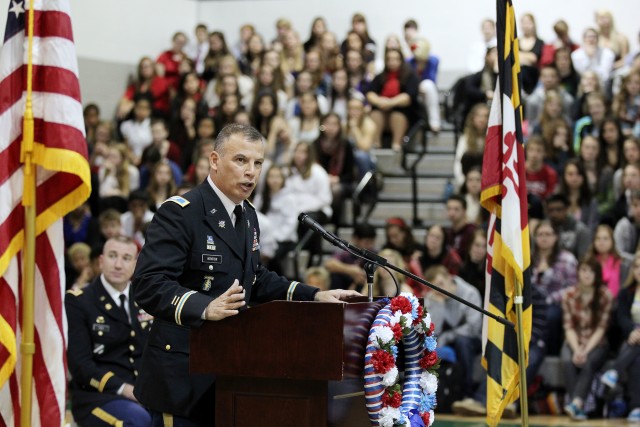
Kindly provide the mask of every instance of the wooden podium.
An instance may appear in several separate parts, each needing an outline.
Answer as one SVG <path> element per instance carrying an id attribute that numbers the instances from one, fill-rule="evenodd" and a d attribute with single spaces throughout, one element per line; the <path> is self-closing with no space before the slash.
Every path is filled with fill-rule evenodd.
<path id="1" fill-rule="evenodd" d="M 365 405 L 363 386 L 364 355 L 369 330 L 377 312 L 383 305 L 382 301 L 367 302 L 366 298 L 355 298 L 344 304 L 333 303 L 277 301 L 246 309 L 238 315 L 219 322 L 207 322 L 200 328 L 191 331 L 190 370 L 195 373 L 210 373 L 216 375 L 216 394 L 215 411 L 216 427 L 294 426 L 299 427 L 363 427 L 370 426 Z"/>

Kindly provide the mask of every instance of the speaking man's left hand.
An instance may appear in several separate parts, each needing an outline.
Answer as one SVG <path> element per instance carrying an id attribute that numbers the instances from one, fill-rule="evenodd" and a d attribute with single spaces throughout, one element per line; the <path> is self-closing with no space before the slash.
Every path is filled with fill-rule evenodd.
<path id="1" fill-rule="evenodd" d="M 352 297 L 364 296 L 358 292 L 352 290 L 348 290 L 336 289 L 337 290 L 321 291 L 317 292 L 314 299 L 315 301 L 324 302 L 340 302 Z"/>

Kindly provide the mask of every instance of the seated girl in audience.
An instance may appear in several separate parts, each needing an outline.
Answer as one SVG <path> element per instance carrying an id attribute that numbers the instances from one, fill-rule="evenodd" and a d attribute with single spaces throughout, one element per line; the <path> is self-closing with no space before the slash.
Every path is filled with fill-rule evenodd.
<path id="1" fill-rule="evenodd" d="M 208 82 L 217 77 L 218 73 L 219 65 L 221 58 L 231 53 L 230 52 L 223 33 L 219 31 L 214 31 L 208 34 L 209 50 L 204 59 L 204 70 L 202 74 L 203 79 Z"/>
<path id="2" fill-rule="evenodd" d="M 196 126 L 197 118 L 197 107 L 195 101 L 190 98 L 185 98 L 180 107 L 179 114 L 170 125 L 169 140 L 176 144 L 180 148 L 181 154 L 181 160 L 180 167 L 185 171 L 191 162 L 192 151 L 197 137 L 197 130 Z"/>
<path id="3" fill-rule="evenodd" d="M 570 252 L 561 248 L 558 233 L 548 220 L 541 220 L 533 231 L 533 240 L 531 262 L 531 284 L 539 290 L 545 297 L 548 305 L 547 320 L 549 331 L 553 331 L 547 338 L 547 343 L 550 355 L 557 355 L 560 349 L 562 341 L 561 327 L 562 323 L 562 315 L 561 302 L 564 289 L 572 283 L 576 283 L 577 261 L 574 255 Z"/>
<path id="4" fill-rule="evenodd" d="M 567 196 L 569 203 L 568 211 L 575 219 L 580 221 L 592 229 L 599 223 L 600 219 L 597 201 L 589 187 L 586 173 L 580 160 L 575 158 L 568 160 L 562 173 L 558 192 Z"/>
<path id="5" fill-rule="evenodd" d="M 587 179 L 587 183 L 592 194 L 596 194 L 596 199 L 598 203 L 598 209 L 601 215 L 609 211 L 613 206 L 615 201 L 612 188 L 613 170 L 604 163 L 603 159 L 600 155 L 600 146 L 598 140 L 591 135 L 587 135 L 583 139 L 582 143 L 579 149 L 578 158 L 586 173 Z"/>
<path id="6" fill-rule="evenodd" d="M 382 146 L 382 135 L 385 130 L 391 131 L 391 149 L 398 151 L 402 148 L 402 139 L 413 124 L 418 120 L 419 112 L 417 101 L 419 83 L 418 78 L 405 62 L 401 49 L 388 49 L 385 53 L 385 68 L 383 72 L 375 77 L 367 93 L 367 99 L 372 107 L 371 116 L 378 128 L 374 145 L 378 147 Z"/>
<path id="7" fill-rule="evenodd" d="M 622 258 L 616 248 L 614 238 L 613 230 L 609 225 L 604 224 L 596 226 L 594 233 L 592 243 L 586 255 L 593 257 L 599 261 L 602 267 L 602 273 L 603 281 L 613 298 L 616 298 L 622 286 L 627 281 L 631 267 L 629 260 Z"/>
<path id="8" fill-rule="evenodd" d="M 480 295 L 484 298 L 485 294 L 485 279 L 487 255 L 487 238 L 485 230 L 478 228 L 474 233 L 469 249 L 468 255 L 463 261 L 457 275 L 473 286 L 479 291 Z"/>
<path id="9" fill-rule="evenodd" d="M 319 107 L 318 96 L 310 92 L 300 95 L 300 112 L 299 116 L 291 118 L 288 122 L 289 128 L 291 132 L 291 138 L 296 142 L 303 142 L 310 144 L 320 135 L 320 129 L 321 112 Z"/>
<path id="10" fill-rule="evenodd" d="M 120 131 L 130 151 L 130 158 L 134 165 L 139 165 L 143 150 L 152 143 L 151 124 L 151 103 L 148 97 L 140 95 L 135 98 L 135 104 L 132 118 L 123 122 L 120 126 Z"/>
<path id="11" fill-rule="evenodd" d="M 162 160 L 157 163 L 151 174 L 151 178 L 147 190 L 151 203 L 151 208 L 154 212 L 165 201 L 176 193 L 177 186 L 173 174 L 172 168 L 166 160 Z"/>
<path id="12" fill-rule="evenodd" d="M 483 209 L 480 204 L 482 169 L 478 166 L 473 166 L 466 173 L 464 182 L 460 189 L 460 194 L 466 199 L 466 218 L 468 223 L 479 225 L 486 223 L 487 215 L 487 211 Z"/>
<path id="13" fill-rule="evenodd" d="M 587 115 L 577 120 L 575 124 L 574 133 L 574 152 L 578 152 L 581 144 L 584 137 L 588 135 L 592 136 L 596 138 L 599 136 L 599 130 L 607 114 L 607 104 L 604 95 L 599 92 L 591 92 L 586 98 Z"/>
<path id="14" fill-rule="evenodd" d="M 376 49 L 376 44 L 369 34 L 365 17 L 360 13 L 355 13 L 352 17 L 352 28 L 345 41 L 342 45 L 342 52 L 346 52 L 350 47 L 350 37 L 352 33 L 354 33 L 359 36 L 362 46 L 363 57 L 366 62 L 371 62 L 375 59 Z"/>
<path id="15" fill-rule="evenodd" d="M 288 72 L 294 74 L 300 72 L 304 66 L 304 50 L 298 34 L 295 30 L 291 29 L 285 33 L 282 41 L 281 60 L 282 63 Z"/>
<path id="16" fill-rule="evenodd" d="M 313 82 L 312 84 L 317 94 L 327 97 L 331 86 L 331 77 L 325 72 L 325 68 L 322 59 L 320 51 L 317 49 L 313 49 L 306 53 L 304 61 L 304 70 L 310 73 Z"/>
<path id="17" fill-rule="evenodd" d="M 293 118 L 301 114 L 301 101 L 300 99 L 304 94 L 311 93 L 315 95 L 320 114 L 323 115 L 329 113 L 329 102 L 325 96 L 317 93 L 313 84 L 313 80 L 311 74 L 305 70 L 299 73 L 296 77 L 295 84 L 295 96 L 289 99 L 285 112 L 285 119 L 289 121 Z"/>
<path id="18" fill-rule="evenodd" d="M 472 107 L 465 121 L 464 129 L 462 134 L 457 142 L 453 168 L 455 188 L 459 188 L 464 182 L 465 172 L 474 166 L 481 166 L 482 162 L 489 115 L 489 109 L 486 104 L 480 103 Z"/>
<path id="19" fill-rule="evenodd" d="M 625 138 L 622 150 L 622 159 L 621 166 L 614 172 L 613 179 L 613 188 L 616 199 L 619 197 L 622 192 L 622 178 L 623 170 L 626 165 L 640 163 L 640 139 L 634 138 Z"/>
<path id="20" fill-rule="evenodd" d="M 434 265 L 444 265 L 452 275 L 457 275 L 462 265 L 462 261 L 456 250 L 448 247 L 446 243 L 445 234 L 444 230 L 441 225 L 433 224 L 427 231 L 424 242 L 425 251 L 421 251 L 418 258 L 422 271 L 426 271 L 430 267 Z"/>
<path id="21" fill-rule="evenodd" d="M 169 112 L 169 82 L 164 78 L 157 75 L 154 62 L 150 57 L 143 57 L 138 63 L 136 79 L 127 88 L 125 93 L 119 102 L 116 116 L 119 121 L 126 119 L 134 108 L 134 98 L 138 95 L 147 95 L 152 101 L 152 107 L 155 115 L 166 116 Z"/>
<path id="22" fill-rule="evenodd" d="M 348 85 L 348 79 L 346 71 L 343 68 L 334 72 L 332 76 L 332 83 L 330 92 L 328 95 L 329 107 L 331 112 L 337 114 L 340 118 L 342 123 L 346 123 L 347 117 L 347 106 L 350 94 L 350 91 Z"/>
<path id="23" fill-rule="evenodd" d="M 277 112 L 283 116 L 289 99 L 284 86 L 282 79 L 276 79 L 276 70 L 269 64 L 264 63 L 259 66 L 255 87 L 254 85 L 254 91 L 252 105 L 259 93 L 266 89 L 270 90 L 277 96 Z"/>
<path id="24" fill-rule="evenodd" d="M 247 46 L 247 51 L 239 60 L 240 69 L 242 73 L 253 78 L 257 75 L 258 70 L 261 60 L 262 55 L 265 50 L 265 44 L 261 35 L 255 33 L 249 38 Z"/>
<path id="25" fill-rule="evenodd" d="M 555 50 L 553 64 L 557 70 L 560 80 L 560 85 L 574 98 L 576 98 L 580 81 L 580 75 L 576 72 L 571 59 L 571 50 L 566 47 L 560 47 Z"/>
<path id="26" fill-rule="evenodd" d="M 285 183 L 285 189 L 292 194 L 295 201 L 293 205 L 298 212 L 303 212 L 321 224 L 325 224 L 332 215 L 332 201 L 331 184 L 329 176 L 325 169 L 315 161 L 315 153 L 310 144 L 303 142 L 298 142 L 294 148 L 288 176 Z M 321 237 L 315 232 L 304 246 L 311 251 L 310 263 L 319 264 L 322 253 L 322 244 Z M 302 239 L 309 230 L 306 226 L 299 224 L 298 229 L 298 240 Z"/>
<path id="27" fill-rule="evenodd" d="M 194 185 L 198 185 L 202 183 L 206 180 L 209 175 L 210 169 L 209 156 L 200 156 L 196 161 L 192 170 L 192 173 L 185 175 L 185 181 L 186 181 Z"/>
<path id="28" fill-rule="evenodd" d="M 633 263 L 632 272 L 627 281 L 625 287 L 620 290 L 614 314 L 616 318 L 617 325 L 621 330 L 624 342 L 616 357 L 614 367 L 603 374 L 600 381 L 612 389 L 617 385 L 620 375 L 627 374 L 627 385 L 630 411 L 627 420 L 631 422 L 640 422 L 640 311 L 638 307 L 640 303 L 640 266 L 640 254 L 636 254 Z"/>
<path id="29" fill-rule="evenodd" d="M 252 111 L 252 124 L 266 139 L 265 156 L 279 166 L 289 163 L 292 146 L 290 130 L 285 120 L 278 114 L 277 107 L 277 101 L 275 93 L 269 89 L 265 89 L 257 94 Z"/>
<path id="30" fill-rule="evenodd" d="M 527 142 L 525 148 L 525 168 L 527 188 L 527 192 L 534 195 L 540 199 L 544 200 L 555 191 L 558 183 L 558 176 L 554 169 L 545 163 L 545 147 L 544 142 L 541 137 L 533 135 Z"/>
<path id="31" fill-rule="evenodd" d="M 249 100 L 253 91 L 254 82 L 251 77 L 241 74 L 239 70 L 238 65 L 235 59 L 232 55 L 228 54 L 220 58 L 218 73 L 216 79 L 212 80 L 208 83 L 204 93 L 204 97 L 210 108 L 215 108 L 220 97 L 223 92 L 222 81 L 225 76 L 231 75 L 236 77 L 237 89 L 243 102 L 243 105 L 247 105 L 247 100 Z M 224 93 L 229 93 L 225 89 Z"/>
<path id="32" fill-rule="evenodd" d="M 564 411 L 574 420 L 586 420 L 587 416 L 584 410 L 584 403 L 590 390 L 592 382 L 597 372 L 606 360 L 609 348 L 606 333 L 609 324 L 612 301 L 612 296 L 603 283 L 601 265 L 595 258 L 586 258 L 580 261 L 577 271 L 578 277 L 576 284 L 568 288 L 562 298 L 563 324 L 566 340 L 563 346 L 561 356 L 563 363 L 567 393 L 570 403 L 564 407 Z"/>
<path id="33" fill-rule="evenodd" d="M 598 77 L 596 73 L 592 71 L 587 71 L 581 75 L 577 93 L 572 110 L 572 120 L 576 121 L 588 114 L 587 103 L 587 96 L 592 93 L 603 93 L 602 88 Z"/>
<path id="34" fill-rule="evenodd" d="M 364 95 L 368 92 L 372 77 L 371 73 L 368 71 L 367 66 L 363 59 L 362 54 L 360 51 L 353 49 L 349 49 L 345 55 L 345 69 L 347 72 L 350 88 L 359 92 Z"/>
<path id="35" fill-rule="evenodd" d="M 127 211 L 127 200 L 130 192 L 139 188 L 139 170 L 129 162 L 128 155 L 128 150 L 125 144 L 118 143 L 109 147 L 105 161 L 100 167 L 98 172 L 100 205 L 100 211 L 110 208 L 116 209 L 121 213 Z"/>
<path id="36" fill-rule="evenodd" d="M 179 114 L 182 103 L 186 98 L 190 98 L 194 100 L 196 104 L 197 117 L 203 117 L 207 115 L 209 109 L 207 104 L 202 95 L 202 85 L 200 79 L 195 71 L 190 71 L 181 76 L 180 83 L 177 94 L 173 99 L 171 103 L 170 114 L 171 120 L 174 120 Z"/>
<path id="37" fill-rule="evenodd" d="M 274 71 L 275 81 L 277 86 L 282 86 L 287 94 L 288 97 L 293 96 L 294 92 L 295 80 L 294 76 L 283 68 L 280 55 L 276 50 L 271 49 L 264 52 L 261 59 L 261 64 L 265 64 L 271 66 Z"/>
<path id="38" fill-rule="evenodd" d="M 322 36 L 321 42 L 319 46 L 322 58 L 322 61 L 325 67 L 325 71 L 329 73 L 334 73 L 335 71 L 344 67 L 344 59 L 339 48 L 336 35 L 332 32 L 326 31 Z"/>
<path id="39" fill-rule="evenodd" d="M 600 147 L 599 154 L 602 158 L 601 163 L 607 167 L 614 171 L 618 169 L 622 163 L 623 153 L 623 147 L 624 137 L 618 120 L 612 117 L 607 117 L 602 121 L 599 131 L 599 139 Z"/>
<path id="40" fill-rule="evenodd" d="M 623 134 L 626 136 L 632 135 L 637 138 L 640 137 L 640 71 L 633 71 L 625 77 L 620 91 L 613 100 L 613 113 L 620 122 Z"/>
<path id="41" fill-rule="evenodd" d="M 542 136 L 545 146 L 545 162 L 554 169 L 559 176 L 561 175 L 566 163 L 569 158 L 573 157 L 572 145 L 571 128 L 565 119 L 557 119 L 548 123 L 542 131 Z"/>
<path id="42" fill-rule="evenodd" d="M 273 271 L 282 273 L 282 262 L 284 258 L 294 247 L 298 239 L 297 231 L 298 227 L 298 222 L 297 217 L 300 212 L 298 208 L 296 199 L 289 189 L 285 189 L 285 175 L 284 171 L 280 166 L 272 165 L 266 172 L 265 184 L 262 192 L 256 194 L 253 201 L 256 209 L 263 213 L 277 229 L 275 236 L 278 246 L 274 256 L 268 266 Z"/>
<path id="43" fill-rule="evenodd" d="M 625 57 L 629 51 L 629 42 L 625 34 L 617 30 L 614 25 L 614 20 L 611 11 L 607 10 L 598 10 L 595 15 L 598 33 L 598 45 L 602 48 L 607 48 L 614 52 L 615 58 L 614 68 L 620 68 L 624 63 Z"/>
<path id="44" fill-rule="evenodd" d="M 410 228 L 402 218 L 395 217 L 387 219 L 385 229 L 386 241 L 382 249 L 392 249 L 397 251 L 401 254 L 407 268 L 412 273 L 419 277 L 423 277 L 423 272 L 420 265 L 419 259 L 420 253 L 425 253 L 426 250 L 424 246 L 416 242 Z M 427 288 L 411 279 L 407 279 L 407 283 L 412 289 L 414 294 L 419 297 L 424 296 L 427 291 Z"/>
<path id="45" fill-rule="evenodd" d="M 100 121 L 96 127 L 95 136 L 95 141 L 93 146 L 93 150 L 89 153 L 89 163 L 93 173 L 103 164 L 106 157 L 109 146 L 113 143 L 114 130 L 112 121 Z"/>
<path id="46" fill-rule="evenodd" d="M 222 98 L 228 95 L 236 95 L 245 109 L 250 109 L 253 97 L 253 93 L 243 97 L 240 92 L 237 76 L 230 74 L 221 77 L 217 80 L 221 83 L 215 87 L 215 91 L 209 93 L 209 97 L 207 100 L 207 105 L 209 106 L 211 115 L 215 115 L 220 106 Z"/>
<path id="47" fill-rule="evenodd" d="M 355 185 L 356 172 L 356 168 L 354 156 L 352 148 L 348 141 L 343 135 L 341 123 L 339 116 L 334 113 L 330 113 L 322 118 L 320 129 L 320 135 L 313 143 L 317 161 L 327 172 L 330 178 L 333 201 L 332 205 L 333 213 L 332 222 L 338 227 L 342 222 L 342 209 L 345 199 L 351 196 Z"/>
<path id="48" fill-rule="evenodd" d="M 529 124 L 532 134 L 539 135 L 543 135 L 547 127 L 556 120 L 562 119 L 567 121 L 569 124 L 569 118 L 563 115 L 563 101 L 561 96 L 557 90 L 547 90 L 543 104 L 543 107 L 537 120 Z"/>
<path id="49" fill-rule="evenodd" d="M 373 146 L 373 142 L 376 132 L 376 124 L 369 116 L 365 108 L 363 96 L 356 92 L 348 101 L 347 122 L 347 137 L 354 150 L 355 161 L 359 171 L 359 178 L 362 178 L 367 172 L 375 170 L 375 162 L 371 154 L 371 150 Z"/>
<path id="50" fill-rule="evenodd" d="M 244 109 L 238 96 L 234 94 L 231 94 L 222 96 L 220 105 L 215 114 L 214 119 L 216 129 L 221 130 L 227 125 L 233 123 L 234 121 L 235 114 L 239 111 Z"/>
<path id="51" fill-rule="evenodd" d="M 183 32 L 179 31 L 173 35 L 171 48 L 161 53 L 156 60 L 156 65 L 157 73 L 165 78 L 169 83 L 171 88 L 176 89 L 178 88 L 179 78 L 179 66 L 182 60 L 188 57 L 183 50 L 187 42 L 187 37 Z"/>
<path id="52" fill-rule="evenodd" d="M 319 16 L 314 19 L 311 26 L 311 33 L 308 40 L 303 44 L 304 51 L 306 53 L 315 48 L 318 49 L 321 47 L 321 43 L 322 37 L 327 31 L 327 23 L 323 17 Z"/>

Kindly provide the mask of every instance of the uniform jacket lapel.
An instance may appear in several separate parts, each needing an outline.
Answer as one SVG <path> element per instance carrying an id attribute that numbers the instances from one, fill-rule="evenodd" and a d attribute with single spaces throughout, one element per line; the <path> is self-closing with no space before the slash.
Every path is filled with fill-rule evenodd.
<path id="1" fill-rule="evenodd" d="M 119 308 L 120 301 L 114 301 L 109 294 L 105 288 L 100 277 L 98 277 L 95 282 L 96 288 L 96 292 L 99 302 L 100 310 L 104 312 L 108 316 L 121 322 L 129 323 L 129 320 L 125 317 L 123 312 Z"/>

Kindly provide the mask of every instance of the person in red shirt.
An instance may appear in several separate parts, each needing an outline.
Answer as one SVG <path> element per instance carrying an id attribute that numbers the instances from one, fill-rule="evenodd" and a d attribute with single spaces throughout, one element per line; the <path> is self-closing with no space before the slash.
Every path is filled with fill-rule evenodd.
<path id="1" fill-rule="evenodd" d="M 172 38 L 172 49 L 162 52 L 156 60 L 157 68 L 157 73 L 165 78 L 173 89 L 178 89 L 179 81 L 179 67 L 182 60 L 187 57 L 183 50 L 188 40 L 186 35 L 182 32 L 176 32 Z"/>
<path id="2" fill-rule="evenodd" d="M 558 183 L 558 176 L 554 169 L 544 162 L 545 150 L 544 140 L 538 136 L 532 136 L 526 144 L 525 151 L 525 159 L 526 183 L 528 192 L 544 200 L 553 193 Z"/>

